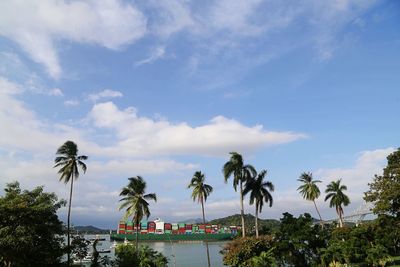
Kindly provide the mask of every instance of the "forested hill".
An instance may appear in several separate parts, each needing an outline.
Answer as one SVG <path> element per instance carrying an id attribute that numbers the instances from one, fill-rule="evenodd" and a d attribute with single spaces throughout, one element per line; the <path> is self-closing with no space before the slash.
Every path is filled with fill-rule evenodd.
<path id="1" fill-rule="evenodd" d="M 241 225 L 241 218 L 240 214 L 236 214 L 226 217 L 212 220 L 208 223 L 212 224 L 216 224 L 226 226 Z M 268 228 L 269 230 L 274 231 L 278 228 L 280 223 L 278 220 L 272 219 L 258 219 L 259 229 L 261 229 L 264 227 Z M 248 227 L 253 228 L 255 224 L 255 218 L 253 215 L 249 214 L 245 214 L 245 225 Z"/>

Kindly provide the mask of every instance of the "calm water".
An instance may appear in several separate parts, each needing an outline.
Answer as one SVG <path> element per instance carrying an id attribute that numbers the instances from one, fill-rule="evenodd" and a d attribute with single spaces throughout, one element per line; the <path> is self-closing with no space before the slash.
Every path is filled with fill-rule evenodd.
<path id="1" fill-rule="evenodd" d="M 206 247 L 202 242 L 181 243 L 173 242 L 174 243 L 166 242 L 141 242 L 138 244 L 146 245 L 160 252 L 168 258 L 169 262 L 168 266 L 173 267 L 175 266 L 180 267 L 190 266 L 193 267 L 202 267 L 207 266 Z M 222 261 L 222 256 L 219 252 L 223 246 L 227 242 L 210 242 L 209 245 L 211 265 L 215 267 L 223 266 Z M 98 237 L 106 238 L 106 241 L 101 241 L 97 248 L 100 252 L 101 249 L 109 249 L 112 244 L 110 241 L 110 235 L 101 235 Z M 106 255 L 110 257 L 110 258 L 114 258 L 114 249 L 112 249 L 110 253 L 102 253 L 101 255 Z M 95 235 L 85 235 L 85 239 L 95 238 Z"/>

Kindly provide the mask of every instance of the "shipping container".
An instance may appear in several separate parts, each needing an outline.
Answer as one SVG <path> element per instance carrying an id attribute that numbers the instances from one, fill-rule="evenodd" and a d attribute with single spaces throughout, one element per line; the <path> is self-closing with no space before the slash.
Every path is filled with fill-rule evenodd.
<path id="1" fill-rule="evenodd" d="M 156 228 L 156 224 L 153 222 L 148 222 L 148 229 L 155 229 Z"/>
<path id="2" fill-rule="evenodd" d="M 165 223 L 164 225 L 164 229 L 167 230 L 172 230 L 172 225 L 169 223 Z"/>
<path id="3" fill-rule="evenodd" d="M 192 224 L 186 224 L 185 229 L 188 230 L 192 230 L 193 227 Z"/>
<path id="4" fill-rule="evenodd" d="M 178 223 L 179 230 L 181 228 L 185 228 L 185 223 Z"/>

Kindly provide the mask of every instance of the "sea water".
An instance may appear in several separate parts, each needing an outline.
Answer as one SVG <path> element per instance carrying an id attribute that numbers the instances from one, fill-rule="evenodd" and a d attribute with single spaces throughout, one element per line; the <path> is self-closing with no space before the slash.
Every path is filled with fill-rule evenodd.
<path id="1" fill-rule="evenodd" d="M 206 246 L 204 242 L 195 241 L 175 242 L 143 242 L 139 241 L 139 245 L 146 245 L 161 253 L 168 258 L 169 263 L 168 264 L 169 267 L 183 267 L 187 266 L 194 267 L 202 267 L 207 266 L 207 261 Z M 211 266 L 216 267 L 223 266 L 222 261 L 222 255 L 220 252 L 227 241 L 219 241 L 217 242 L 209 242 L 209 247 Z M 105 238 L 105 241 L 100 241 L 96 247 L 98 251 L 110 249 L 114 243 L 110 239 L 110 235 L 85 235 L 85 239 Z M 109 253 L 101 253 L 100 256 L 107 256 L 114 260 L 115 249 L 113 247 Z"/>

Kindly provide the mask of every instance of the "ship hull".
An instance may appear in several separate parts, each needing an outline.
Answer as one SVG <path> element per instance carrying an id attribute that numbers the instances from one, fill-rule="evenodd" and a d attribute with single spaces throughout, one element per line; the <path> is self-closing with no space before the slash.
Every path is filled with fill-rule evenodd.
<path id="1" fill-rule="evenodd" d="M 205 241 L 203 240 L 212 241 L 219 241 L 230 240 L 233 238 L 233 234 L 223 233 L 218 233 L 216 234 L 139 234 L 137 238 L 141 241 L 163 241 L 167 242 L 172 241 Z M 122 241 L 126 240 L 131 241 L 136 241 L 136 233 L 133 234 L 111 234 L 111 240 Z"/>

